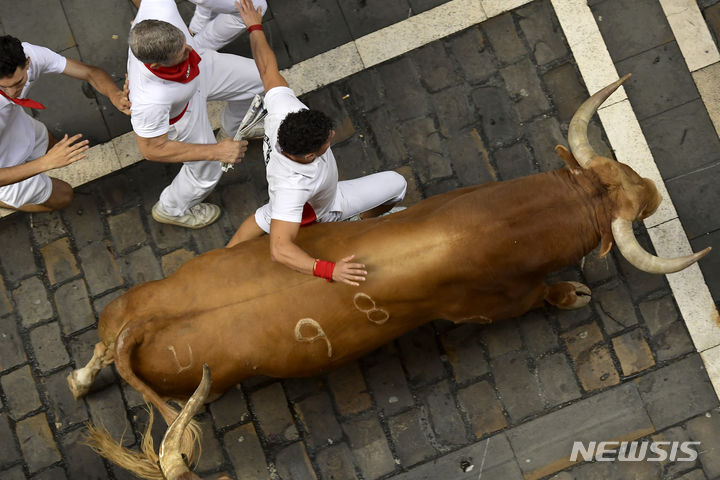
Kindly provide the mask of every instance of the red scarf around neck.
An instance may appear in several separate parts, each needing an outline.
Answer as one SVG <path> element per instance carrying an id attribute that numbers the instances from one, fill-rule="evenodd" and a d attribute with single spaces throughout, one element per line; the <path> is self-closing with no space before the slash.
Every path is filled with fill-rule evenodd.
<path id="1" fill-rule="evenodd" d="M 174 66 L 168 67 L 161 66 L 152 69 L 148 63 L 143 64 L 155 75 L 160 78 L 170 81 L 182 83 L 188 83 L 199 75 L 199 65 L 201 58 L 192 48 L 186 60 Z"/>
<path id="2" fill-rule="evenodd" d="M 24 98 L 22 99 L 16 98 L 12 98 L 8 97 L 5 93 L 0 90 L 0 95 L 6 98 L 12 102 L 23 107 L 27 107 L 33 109 L 45 109 L 46 107 L 40 103 L 36 101 L 29 99 Z"/>

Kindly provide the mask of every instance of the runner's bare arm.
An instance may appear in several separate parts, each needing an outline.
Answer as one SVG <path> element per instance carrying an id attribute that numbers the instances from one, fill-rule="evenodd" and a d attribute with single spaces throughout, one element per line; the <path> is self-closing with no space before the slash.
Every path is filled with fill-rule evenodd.
<path id="1" fill-rule="evenodd" d="M 295 240 L 300 228 L 300 223 L 272 219 L 270 229 L 270 252 L 272 260 L 283 264 L 288 267 L 305 274 L 312 275 L 315 259 L 296 244 Z M 365 281 L 366 272 L 365 265 L 358 263 L 350 263 L 353 257 L 352 255 L 337 261 L 331 279 L 357 287 L 361 281 Z"/>
<path id="2" fill-rule="evenodd" d="M 109 74 L 100 68 L 82 63 L 68 58 L 63 74 L 81 80 L 89 82 L 92 87 L 109 99 L 118 110 L 127 115 L 130 115 L 130 102 L 128 98 L 127 93 L 117 87 Z"/>
<path id="3" fill-rule="evenodd" d="M 265 92 L 275 87 L 282 86 L 288 86 L 288 83 L 280 73 L 278 68 L 277 59 L 265 36 L 264 31 L 260 30 L 254 30 L 250 32 L 250 40 L 253 57 L 255 61 L 262 80 Z M 250 30 L 253 25 L 261 25 L 262 21 L 262 13 L 260 8 L 255 9 L 251 0 L 241 0 L 235 2 L 241 17 L 246 26 Z"/>
<path id="4" fill-rule="evenodd" d="M 239 163 L 244 156 L 247 149 L 247 141 L 236 142 L 231 139 L 226 139 L 216 144 L 195 144 L 169 140 L 167 133 L 158 137 L 148 138 L 136 136 L 139 149 L 144 158 L 152 161 L 170 163 L 180 163 L 188 161 L 217 161 L 227 163 Z"/>

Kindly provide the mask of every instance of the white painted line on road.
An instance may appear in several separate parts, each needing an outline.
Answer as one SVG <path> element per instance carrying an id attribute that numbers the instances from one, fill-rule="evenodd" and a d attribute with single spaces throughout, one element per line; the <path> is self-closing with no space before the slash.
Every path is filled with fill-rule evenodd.
<path id="1" fill-rule="evenodd" d="M 367 35 L 355 41 L 365 68 L 373 66 L 431 42 L 463 30 L 488 19 L 485 13 L 481 0 L 453 0 L 430 10 L 413 16 L 405 20 Z"/>
<path id="2" fill-rule="evenodd" d="M 364 67 L 358 47 L 355 42 L 351 42 L 299 63 L 281 72 L 291 87 L 298 96 L 317 89 L 362 71 Z"/>
<path id="3" fill-rule="evenodd" d="M 87 157 L 63 168 L 55 170 L 50 175 L 66 182 L 72 186 L 76 186 L 89 181 L 97 179 L 121 168 L 120 162 L 117 154 L 112 144 L 109 142 L 88 149 L 87 153 Z"/>
<path id="4" fill-rule="evenodd" d="M 699 8 L 695 0 L 660 0 L 660 3 L 690 72 L 698 70 L 720 61 L 720 54 Z"/>
<path id="5" fill-rule="evenodd" d="M 716 132 L 720 138 L 720 63 L 716 63 L 691 73 L 699 92 L 702 100 L 707 110 Z"/>
<path id="6" fill-rule="evenodd" d="M 619 78 L 616 70 L 591 11 L 585 1 L 571 0 L 551 0 L 552 4 L 582 76 L 589 92 L 593 93 L 601 89 Z M 606 107 L 623 100 L 627 98 L 624 90 L 621 86 L 605 103 Z"/>
<path id="7" fill-rule="evenodd" d="M 654 181 L 662 197 L 662 201 L 657 211 L 645 220 L 646 227 L 653 227 L 678 217 L 677 213 L 672 202 L 637 119 L 630 103 L 627 99 L 622 102 L 599 109 L 598 113 L 613 150 L 618 160 L 629 165 L 640 175 Z"/>
<path id="8" fill-rule="evenodd" d="M 482 5 L 488 19 L 524 5 L 531 2 L 528 0 L 482 0 Z"/>
<path id="9" fill-rule="evenodd" d="M 609 140 L 618 160 L 629 165 L 643 176 L 653 179 L 663 196 L 663 208 L 644 222 L 657 253 L 662 256 L 672 256 L 685 255 L 692 250 L 662 179 L 629 102 L 625 101 L 603 108 L 598 112 Z M 587 87 L 593 93 L 618 78 L 615 68 L 593 15 L 585 0 L 551 0 L 556 13 Z M 683 271 L 667 276 L 674 297 L 695 345 L 703 360 L 718 357 L 716 353 L 701 355 L 706 351 L 715 351 L 720 343 L 720 327 L 718 323 L 718 313 L 699 267 L 694 265 Z M 706 363 L 710 379 L 716 391 L 720 393 L 720 372 L 716 362 L 712 368 Z"/>
<path id="10" fill-rule="evenodd" d="M 661 5 L 691 74 L 717 133 L 720 137 L 720 54 L 707 25 L 695 0 L 660 0 Z"/>
<path id="11" fill-rule="evenodd" d="M 700 354 L 708 374 L 713 384 L 716 393 L 720 398 L 720 383 L 714 380 L 720 378 L 720 346 L 718 346 L 701 352 Z"/>
<path id="12" fill-rule="evenodd" d="M 694 344 L 699 352 L 715 347 L 720 345 L 720 329 L 714 301 L 706 285 L 702 272 L 696 263 L 682 271 L 667 275 L 667 278 Z M 658 255 L 665 257 L 672 257 L 688 255 L 692 253 L 691 247 L 679 219 L 675 219 L 666 223 L 648 229 L 648 233 Z M 720 388 L 720 376 L 712 381 Z"/>

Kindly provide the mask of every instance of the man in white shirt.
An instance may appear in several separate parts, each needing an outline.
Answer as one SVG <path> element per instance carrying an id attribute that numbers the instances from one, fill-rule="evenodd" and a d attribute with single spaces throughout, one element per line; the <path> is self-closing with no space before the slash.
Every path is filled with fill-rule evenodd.
<path id="1" fill-rule="evenodd" d="M 352 180 L 339 182 L 336 162 L 330 147 L 334 132 L 331 121 L 324 113 L 308 109 L 295 95 L 279 72 L 276 58 L 266 39 L 261 27 L 262 14 L 260 9 L 254 9 L 251 0 L 241 0 L 239 10 L 250 34 L 251 46 L 266 93 L 264 102 L 268 113 L 265 119 L 265 137 L 264 150 L 270 201 L 244 222 L 227 245 L 229 247 L 266 233 L 270 233 L 270 252 L 272 259 L 300 272 L 357 286 L 367 273 L 363 264 L 351 262 L 353 254 L 336 262 L 314 259 L 294 242 L 301 226 L 317 221 L 324 222 L 344 220 L 359 214 L 363 218 L 369 218 L 387 212 L 405 197 L 406 180 L 396 172 L 386 171 Z"/>
<path id="2" fill-rule="evenodd" d="M 0 36 L 0 206 L 28 212 L 41 212 L 65 208 L 71 203 L 73 196 L 72 188 L 64 181 L 48 176 L 43 172 L 70 164 L 84 157 L 88 142 L 79 140 L 82 135 L 66 136 L 59 142 L 55 140 L 44 125 L 27 114 L 22 107 L 34 109 L 45 109 L 43 105 L 26 97 L 32 85 L 42 74 L 62 74 L 88 82 L 98 91 L 109 98 L 115 107 L 128 115 L 130 105 L 126 94 L 116 86 L 111 77 L 103 70 L 62 56 L 46 48 L 20 41 L 12 36 Z"/>
<path id="3" fill-rule="evenodd" d="M 129 95 L 132 103 L 131 120 L 140 151 L 146 159 L 160 162 L 183 163 L 181 170 L 170 185 L 162 193 L 152 210 L 152 216 L 156 221 L 188 228 L 201 228 L 214 222 L 220 216 L 220 207 L 201 201 L 212 191 L 222 175 L 221 163 L 235 163 L 241 160 L 247 147 L 247 141 L 237 142 L 227 139 L 217 144 L 208 117 L 206 100 L 228 100 L 222 116 L 222 126 L 226 132 L 235 132 L 255 94 L 262 93 L 262 85 L 256 66 L 251 59 L 196 48 L 194 41 L 181 18 L 174 0 L 143 0 L 130 33 L 128 63 Z"/>
<path id="4" fill-rule="evenodd" d="M 206 48 L 214 50 L 218 50 L 232 41 L 245 31 L 246 27 L 239 14 L 234 4 L 235 0 L 189 0 L 196 5 L 194 14 L 189 25 L 189 29 L 194 39 L 196 48 Z M 267 9 L 267 4 L 265 0 L 254 0 L 254 6 L 262 8 L 263 15 Z M 136 7 L 140 8 L 141 0 L 132 0 Z"/>

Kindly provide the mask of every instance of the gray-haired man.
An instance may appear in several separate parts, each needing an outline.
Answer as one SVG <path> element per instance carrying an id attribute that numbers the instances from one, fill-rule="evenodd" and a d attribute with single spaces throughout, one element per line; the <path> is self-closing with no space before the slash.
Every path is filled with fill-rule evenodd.
<path id="1" fill-rule="evenodd" d="M 170 185 L 166 187 L 152 211 L 153 217 L 158 222 L 190 228 L 201 228 L 214 222 L 220 215 L 220 207 L 202 201 L 213 189 L 222 175 L 221 163 L 237 163 L 243 158 L 247 143 L 228 140 L 216 143 L 209 120 L 206 105 L 207 100 L 228 100 L 221 123 L 225 131 L 234 132 L 255 95 L 264 91 L 254 60 L 208 50 L 196 49 L 191 36 L 181 17 L 173 0 L 142 0 L 129 40 L 130 46 L 128 70 L 132 123 L 141 153 L 147 160 L 163 162 L 184 163 L 183 167 Z"/>

